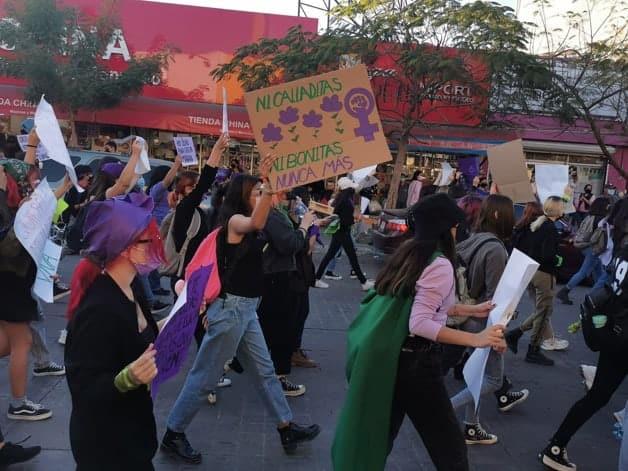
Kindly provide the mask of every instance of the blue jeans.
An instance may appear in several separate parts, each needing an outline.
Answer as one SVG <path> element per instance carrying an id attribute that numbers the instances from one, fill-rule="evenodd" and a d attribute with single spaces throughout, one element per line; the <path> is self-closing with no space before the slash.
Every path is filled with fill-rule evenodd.
<path id="1" fill-rule="evenodd" d="M 250 298 L 228 295 L 226 299 L 218 298 L 206 312 L 209 320 L 208 328 L 193 365 L 182 389 L 167 420 L 167 426 L 169 430 L 182 433 L 191 422 L 197 412 L 206 403 L 208 393 L 213 390 L 222 373 L 225 362 L 236 356 L 246 372 L 253 374 L 257 387 L 266 407 L 278 424 L 291 421 L 292 414 L 275 371 L 256 313 L 258 298 Z"/>
<path id="2" fill-rule="evenodd" d="M 609 274 L 607 270 L 607 267 L 602 266 L 602 273 L 600 277 L 598 278 L 593 287 L 593 289 L 601 288 L 601 287 L 605 285 L 608 280 L 609 282 Z"/>
<path id="3" fill-rule="evenodd" d="M 483 396 L 496 391 L 503 385 L 504 365 L 504 360 L 503 355 L 491 349 L 487 361 L 482 384 L 480 396 L 480 402 Z M 455 410 L 464 405 L 466 406 L 465 413 L 465 422 L 471 424 L 475 424 L 479 423 L 479 419 L 480 403 L 476 410 L 472 394 L 467 387 L 450 399 Z M 482 327 L 487 322 L 484 320 L 470 319 L 464 324 L 463 330 L 473 332 L 479 332 L 483 329 Z"/>
<path id="4" fill-rule="evenodd" d="M 566 285 L 567 289 L 571 290 L 578 286 L 585 278 L 592 274 L 595 281 L 599 280 L 602 275 L 602 265 L 598 256 L 593 254 L 590 247 L 583 250 L 584 259 L 580 268 L 571 278 Z"/>

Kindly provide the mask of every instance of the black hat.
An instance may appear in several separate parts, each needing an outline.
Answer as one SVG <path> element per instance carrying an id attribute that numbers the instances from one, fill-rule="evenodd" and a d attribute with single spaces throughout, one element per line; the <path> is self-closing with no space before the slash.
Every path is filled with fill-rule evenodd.
<path id="1" fill-rule="evenodd" d="M 410 208 L 409 213 L 414 229 L 414 238 L 418 240 L 436 240 L 445 232 L 465 220 L 465 214 L 457 205 L 455 201 L 445 193 L 438 193 L 424 198 Z"/>

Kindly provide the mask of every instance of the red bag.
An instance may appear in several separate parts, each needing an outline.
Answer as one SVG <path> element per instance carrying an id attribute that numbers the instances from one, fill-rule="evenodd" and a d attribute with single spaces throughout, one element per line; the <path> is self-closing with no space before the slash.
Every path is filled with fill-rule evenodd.
<path id="1" fill-rule="evenodd" d="M 195 254 L 186 269 L 185 276 L 186 281 L 194 271 L 203 266 L 212 266 L 212 270 L 207 284 L 205 288 L 204 300 L 207 305 L 211 304 L 220 294 L 222 289 L 218 266 L 217 251 L 217 239 L 221 228 L 219 227 L 209 234 L 203 241 L 198 248 Z"/>

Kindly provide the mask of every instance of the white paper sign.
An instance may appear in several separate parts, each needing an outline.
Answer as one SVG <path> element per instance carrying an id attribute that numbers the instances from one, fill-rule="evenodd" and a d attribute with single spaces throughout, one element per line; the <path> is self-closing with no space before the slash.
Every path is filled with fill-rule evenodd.
<path id="1" fill-rule="evenodd" d="M 45 177 L 33 192 L 29 200 L 24 203 L 17 212 L 14 223 L 14 230 L 17 238 L 39 267 L 40 262 L 41 262 L 47 240 L 48 240 L 53 217 L 57 205 L 57 201 Z"/>
<path id="2" fill-rule="evenodd" d="M 52 277 L 56 274 L 61 256 L 62 247 L 47 238 L 44 248 L 42 257 L 38 265 L 36 279 L 33 288 L 34 293 L 45 302 L 50 303 L 54 303 L 54 281 Z"/>
<path id="3" fill-rule="evenodd" d="M 50 159 L 55 161 L 64 166 L 72 182 L 79 193 L 82 193 L 84 190 L 78 183 L 76 174 L 66 146 L 55 114 L 53 108 L 45 99 L 43 95 L 36 110 L 34 119 L 36 128 L 36 132 Z"/>
<path id="4" fill-rule="evenodd" d="M 181 308 L 185 304 L 187 300 L 187 284 L 184 285 L 178 297 L 169 314 L 162 324 L 161 331 L 165 327 L 172 318 Z"/>
<path id="5" fill-rule="evenodd" d="M 176 149 L 178 154 L 181 158 L 183 166 L 190 166 L 198 164 L 198 159 L 196 154 L 195 147 L 192 137 L 188 136 L 179 136 L 173 138 Z"/>
<path id="6" fill-rule="evenodd" d="M 445 186 L 449 185 L 451 177 L 455 170 L 451 166 L 448 162 L 443 162 L 441 165 L 441 173 L 437 179 L 434 183 L 434 185 L 439 186 Z"/>
<path id="7" fill-rule="evenodd" d="M 533 276 L 539 268 L 539 264 L 515 248 L 509 259 L 506 267 L 500 279 L 492 300 L 495 305 L 489 316 L 486 326 L 499 325 L 506 326 L 512 318 L 513 314 Z M 478 407 L 486 363 L 490 352 L 490 347 L 480 349 L 476 349 L 468 360 L 463 371 L 466 384 L 474 399 L 476 407 Z"/>
<path id="8" fill-rule="evenodd" d="M 228 126 L 228 112 L 227 95 L 227 91 L 225 87 L 224 86 L 222 90 L 223 92 L 223 104 L 222 125 L 222 132 L 223 134 L 227 134 L 229 133 Z"/>
<path id="9" fill-rule="evenodd" d="M 41 162 L 50 159 L 44 146 L 40 143 L 37 147 L 36 152 L 36 158 Z M 29 136 L 26 134 L 21 134 L 16 136 L 21 149 L 23 152 L 27 152 L 27 147 Z"/>
<path id="10" fill-rule="evenodd" d="M 566 192 L 566 188 L 569 183 L 569 169 L 568 165 L 549 164 L 535 164 L 535 180 L 537 191 L 541 205 L 545 202 L 548 197 L 553 196 L 563 197 Z M 569 203 L 565 205 L 565 213 L 571 213 L 575 211 L 573 204 Z"/>
<path id="11" fill-rule="evenodd" d="M 142 137 L 136 136 L 135 138 L 136 142 L 142 143 L 142 149 L 140 153 L 140 158 L 136 165 L 135 172 L 136 175 L 142 175 L 150 171 L 150 165 L 148 155 L 146 141 Z"/>

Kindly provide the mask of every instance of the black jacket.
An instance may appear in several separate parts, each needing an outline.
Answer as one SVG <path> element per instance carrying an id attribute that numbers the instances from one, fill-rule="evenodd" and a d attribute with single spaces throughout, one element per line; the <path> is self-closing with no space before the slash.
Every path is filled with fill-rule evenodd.
<path id="1" fill-rule="evenodd" d="M 268 244 L 264 251 L 263 260 L 265 275 L 283 272 L 292 272 L 296 270 L 296 262 L 295 258 L 296 254 L 304 248 L 306 243 L 304 232 L 294 228 L 293 224 L 288 217 L 277 209 L 273 208 L 270 213 L 263 231 Z"/>
<path id="2" fill-rule="evenodd" d="M 148 327 L 143 333 L 139 334 L 135 303 L 129 301 L 114 281 L 107 275 L 100 275 L 88 289 L 73 319 L 69 324 L 65 350 L 65 363 L 72 402 L 70 425 L 70 439 L 72 451 L 79 469 L 98 471 L 151 469 L 151 461 L 157 449 L 157 441 L 152 399 L 146 385 L 125 393 L 118 392 L 114 384 L 114 379 L 118 373 L 142 354 L 157 334 L 157 327 L 143 296 L 141 285 L 134 281 L 133 288 L 134 294 L 148 322 Z"/>
<path id="3" fill-rule="evenodd" d="M 515 237 L 515 248 L 523 252 L 540 264 L 539 270 L 549 274 L 555 275 L 557 271 L 556 263 L 559 252 L 559 235 L 552 221 L 543 216 L 541 216 L 529 226 L 521 230 Z"/>

